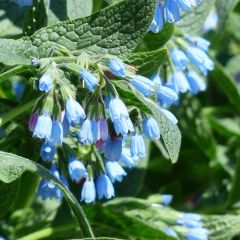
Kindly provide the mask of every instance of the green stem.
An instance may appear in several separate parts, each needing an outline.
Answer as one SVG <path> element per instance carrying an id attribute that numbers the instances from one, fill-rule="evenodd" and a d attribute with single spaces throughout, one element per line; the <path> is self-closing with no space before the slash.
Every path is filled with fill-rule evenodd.
<path id="1" fill-rule="evenodd" d="M 52 227 L 46 228 L 42 230 L 38 231 L 35 232 L 21 238 L 18 239 L 21 240 L 34 240 L 45 239 L 52 236 L 52 235 L 62 233 L 62 232 L 65 233 L 65 232 L 70 230 L 74 230 L 76 229 L 76 225 L 74 224 L 69 224 L 67 225 L 63 225 Z"/>
<path id="2" fill-rule="evenodd" d="M 7 80 L 12 76 L 18 75 L 18 74 L 29 71 L 29 70 L 33 67 L 24 65 L 22 66 L 18 66 L 14 68 L 9 70 L 10 71 L 3 72 L 5 73 L 0 74 L 0 84 Z"/>
<path id="3" fill-rule="evenodd" d="M 1 118 L 0 119 L 0 126 L 5 124 L 18 116 L 23 113 L 29 110 L 34 107 L 35 103 L 36 103 L 36 99 L 35 99 L 31 101 L 19 107 L 18 107 L 7 113 Z"/>

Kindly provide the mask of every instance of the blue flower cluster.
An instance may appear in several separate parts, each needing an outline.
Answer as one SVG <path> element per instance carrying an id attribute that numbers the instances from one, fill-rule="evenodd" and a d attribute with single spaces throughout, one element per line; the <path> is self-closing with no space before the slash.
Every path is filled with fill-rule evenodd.
<path id="1" fill-rule="evenodd" d="M 149 97 L 155 95 L 168 95 L 173 96 L 174 100 L 178 98 L 177 94 L 171 89 L 164 86 L 156 92 L 155 82 L 145 77 L 136 74 L 129 70 L 130 66 L 126 65 L 119 59 L 114 59 L 108 59 L 103 62 L 102 70 L 105 74 L 101 76 L 97 69 L 91 68 L 84 68 L 79 63 L 74 69 L 79 68 L 77 74 L 78 78 L 82 83 L 83 89 L 86 87 L 88 93 L 91 97 L 81 105 L 76 99 L 74 92 L 59 76 L 58 69 L 53 62 L 46 64 L 41 64 L 41 59 L 39 68 L 42 75 L 37 82 L 38 89 L 43 93 L 43 97 L 41 98 L 29 120 L 29 128 L 32 132 L 34 137 L 44 140 L 40 150 L 40 154 L 43 161 L 51 162 L 53 170 L 50 170 L 56 175 L 58 163 L 57 147 L 62 147 L 67 158 L 68 162 L 68 176 L 74 182 L 81 185 L 81 200 L 89 203 L 102 198 L 109 199 L 115 195 L 113 183 L 121 181 L 127 174 L 123 167 L 128 168 L 132 168 L 140 158 L 145 158 L 147 151 L 143 134 L 144 134 L 148 140 L 159 139 L 161 134 L 159 126 L 156 120 L 152 116 L 142 112 L 139 116 L 139 121 L 133 122 L 131 118 L 131 113 L 120 97 L 113 84 L 114 79 L 118 78 L 125 80 L 127 86 L 140 93 L 144 97 Z M 58 189 L 53 188 L 51 183 L 43 180 L 39 187 L 39 195 L 44 199 L 53 198 L 62 199 Z M 82 150 L 87 152 L 86 156 L 77 158 L 74 150 L 66 147 L 68 144 L 68 139 L 77 139 L 80 148 L 77 150 Z M 173 114 L 167 110 L 159 108 L 166 117 L 175 124 L 177 124 L 177 120 Z M 70 68 L 69 73 L 77 73 Z"/>
<path id="2" fill-rule="evenodd" d="M 151 25 L 150 26 L 149 30 L 155 33 L 159 32 L 163 27 L 164 26 L 164 22 L 172 23 L 176 22 L 180 20 L 180 11 L 190 11 L 195 7 L 202 1 L 200 0 L 164 0 L 166 1 L 159 0 L 158 2 L 157 9 L 156 7 L 154 18 Z"/>
<path id="3" fill-rule="evenodd" d="M 163 106 L 167 107 L 173 104 L 178 104 L 179 100 L 179 94 L 182 93 L 190 92 L 193 94 L 197 94 L 202 91 L 206 90 L 206 83 L 200 75 L 206 76 L 209 71 L 213 70 L 214 66 L 213 61 L 209 58 L 207 54 L 210 43 L 206 40 L 200 37 L 188 35 L 184 35 L 184 40 L 181 39 L 182 45 L 179 47 L 172 47 L 169 51 L 169 61 L 171 65 L 171 71 L 167 79 L 165 79 L 165 84 L 163 84 L 159 74 L 155 74 L 152 78 L 153 82 L 157 82 L 159 87 L 157 98 L 158 102 Z"/>

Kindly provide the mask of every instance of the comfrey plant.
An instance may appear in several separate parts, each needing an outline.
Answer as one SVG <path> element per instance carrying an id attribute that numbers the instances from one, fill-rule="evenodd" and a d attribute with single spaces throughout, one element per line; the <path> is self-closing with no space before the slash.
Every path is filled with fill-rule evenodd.
<path id="1" fill-rule="evenodd" d="M 57 149 L 62 147 L 65 156 L 68 162 L 68 174 L 71 180 L 82 186 L 81 200 L 89 203 L 102 198 L 109 199 L 115 195 L 113 184 L 121 181 L 127 174 L 123 167 L 132 168 L 138 160 L 145 157 L 147 153 L 144 136 L 149 140 L 160 138 L 161 130 L 156 120 L 150 115 L 135 109 L 129 109 L 121 98 L 116 87 L 119 82 L 146 98 L 158 95 L 155 83 L 149 79 L 136 74 L 136 69 L 126 64 L 118 58 L 106 55 L 96 59 L 84 52 L 72 62 L 67 57 L 62 60 L 53 58 L 33 59 L 33 65 L 37 67 L 39 78 L 35 84 L 43 96 L 36 105 L 29 121 L 29 129 L 35 137 L 43 140 L 40 154 L 43 161 L 48 161 L 52 166 L 50 171 L 60 179 L 60 175 L 57 169 L 62 165 Z M 44 180 L 40 184 L 38 193 L 43 199 L 50 198 L 61 199 L 61 195 Z M 159 109 L 173 124 L 177 123 L 176 117 L 167 110 Z M 71 84 L 67 76 L 75 79 L 78 88 Z M 80 146 L 80 153 L 69 146 Z M 78 91 L 82 94 L 80 100 L 75 99 Z M 69 144 L 70 140 L 74 144 Z"/>

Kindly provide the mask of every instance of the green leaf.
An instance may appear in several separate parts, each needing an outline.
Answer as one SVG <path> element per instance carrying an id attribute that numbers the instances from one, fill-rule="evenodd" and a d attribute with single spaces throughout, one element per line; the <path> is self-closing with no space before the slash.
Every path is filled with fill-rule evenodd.
<path id="1" fill-rule="evenodd" d="M 19 180 L 17 180 L 10 183 L 6 184 L 0 182 L 0 218 L 5 215 L 8 211 L 14 204 L 16 198 L 18 194 L 19 184 Z"/>
<path id="2" fill-rule="evenodd" d="M 126 54 L 132 51 L 143 37 L 150 25 L 155 8 L 156 0 L 127 0 L 115 5 L 109 7 L 97 13 L 85 18 L 81 18 L 64 22 L 48 27 L 43 28 L 36 32 L 30 39 L 26 38 L 19 40 L 0 39 L 1 50 L 0 51 L 0 61 L 6 65 L 26 64 L 30 64 L 30 56 L 48 57 L 53 49 L 67 49 L 70 51 L 75 51 L 84 50 L 94 54 L 108 54 L 117 55 Z M 57 51 L 58 55 L 61 51 Z"/>
<path id="3" fill-rule="evenodd" d="M 24 65 L 30 65 L 31 62 L 30 59 L 31 54 L 28 51 L 28 49 L 32 47 L 31 41 L 25 40 L 1 39 L 0 40 L 0 47 L 1 45 L 0 52 L 0 62 L 1 62 L 6 65 L 15 65 L 19 64 Z"/>
<path id="4" fill-rule="evenodd" d="M 97 230 L 104 231 L 127 239 L 142 239 L 140 240 L 146 239 L 169 240 L 173 240 L 173 238 L 169 237 L 158 227 L 150 223 L 130 215 L 129 215 L 123 211 L 119 207 L 115 207 L 115 209 L 104 207 L 100 205 L 95 205 L 94 207 L 90 206 L 86 206 L 85 210 L 88 215 L 91 216 L 91 221 Z"/>
<path id="5" fill-rule="evenodd" d="M 217 13 L 219 18 L 218 27 L 221 32 L 224 30 L 228 22 L 230 14 L 236 5 L 239 1 L 237 0 L 216 0 L 216 5 Z M 231 22 L 228 23 L 231 24 Z"/>
<path id="6" fill-rule="evenodd" d="M 138 74 L 143 75 L 147 77 L 151 77 L 158 69 L 161 66 L 165 59 L 167 55 L 167 49 L 163 48 L 164 49 L 161 49 L 149 52 L 144 52 L 130 53 L 125 61 L 127 64 L 132 65 L 138 69 Z"/>
<path id="7" fill-rule="evenodd" d="M 233 106 L 235 106 L 236 110 L 240 112 L 240 93 L 235 81 L 228 75 L 222 66 L 218 63 L 216 63 L 214 69 L 210 74 L 211 79 L 214 80 L 215 84 L 223 91 L 228 98 L 230 103 L 232 103 Z"/>
<path id="8" fill-rule="evenodd" d="M 16 180 L 26 171 L 36 174 L 55 184 L 59 188 L 61 189 L 70 207 L 74 214 L 83 234 L 83 236 L 88 237 L 94 237 L 91 228 L 85 215 L 82 209 L 77 200 L 69 190 L 65 187 L 63 183 L 59 180 L 46 169 L 42 166 L 27 159 L 16 155 L 0 151 L 0 181 L 8 184 Z"/>
<path id="9" fill-rule="evenodd" d="M 139 100 L 129 88 L 124 84 L 119 81 L 113 81 L 114 84 L 121 98 L 125 103 L 128 106 L 133 106 L 138 108 L 142 111 L 146 113 L 147 113 L 151 114 L 151 110 L 149 109 L 147 105 L 139 101 Z"/>
<path id="10" fill-rule="evenodd" d="M 215 2 L 215 0 L 204 0 L 198 5 L 194 11 L 190 11 L 182 15 L 181 20 L 177 26 L 185 33 L 188 33 L 193 35 L 195 34 L 199 34 L 204 22 L 206 19 L 210 11 L 214 6 Z"/>
<path id="11" fill-rule="evenodd" d="M 156 50 L 163 47 L 166 42 L 171 38 L 173 33 L 174 33 L 174 24 L 166 23 L 165 22 L 164 27 L 159 33 L 148 32 L 141 43 L 140 44 L 137 48 L 138 51 L 151 51 Z"/>
<path id="12" fill-rule="evenodd" d="M 206 221 L 205 223 L 208 230 L 209 228 L 209 239 L 212 240 L 231 240 L 236 236 L 240 234 L 240 219 L 239 215 L 231 215 L 225 214 L 227 215 L 214 215 L 206 217 Z"/>
<path id="13" fill-rule="evenodd" d="M 31 49 L 34 53 L 37 51 L 40 57 L 45 57 L 53 46 L 59 45 L 65 47 L 70 51 L 74 51 L 83 49 L 95 54 L 108 54 L 117 55 L 126 54 L 132 51 L 136 46 L 139 41 L 145 34 L 152 20 L 156 2 L 155 0 L 127 0 L 115 5 L 109 7 L 91 16 L 87 17 L 59 23 L 59 24 L 49 27 L 44 28 L 35 33 L 31 38 L 34 47 Z"/>

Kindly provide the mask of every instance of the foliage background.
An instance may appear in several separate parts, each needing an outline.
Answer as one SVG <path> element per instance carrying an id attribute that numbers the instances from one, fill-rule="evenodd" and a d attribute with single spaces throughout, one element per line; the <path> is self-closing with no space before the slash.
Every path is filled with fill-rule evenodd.
<path id="1" fill-rule="evenodd" d="M 178 26 L 166 25 L 163 31 L 154 38 L 149 32 L 135 50 L 135 54 L 141 51 L 156 51 L 150 57 L 145 59 L 146 66 L 140 62 L 135 62 L 146 76 L 151 74 L 155 69 L 148 66 L 154 66 L 154 61 L 161 61 L 156 57 L 163 53 L 161 49 L 178 28 L 185 32 L 198 33 L 211 8 L 215 5 L 219 18 L 218 28 L 207 32 L 204 36 L 211 41 L 211 56 L 215 59 L 216 65 L 215 70 L 208 76 L 208 90 L 197 96 L 188 95 L 182 96 L 180 105 L 172 109 L 179 120 L 179 125 L 182 135 L 182 144 L 178 162 L 173 165 L 167 158 L 166 151 L 162 143 L 156 143 L 149 146 L 149 156 L 135 169 L 131 170 L 126 178 L 117 187 L 117 197 L 124 197 L 112 201 L 88 206 L 84 206 L 84 210 L 97 236 L 103 236 L 134 239 L 168 239 L 157 225 L 156 217 L 149 207 L 144 206 L 134 199 L 132 204 L 125 202 L 127 197 L 135 197 L 145 199 L 145 204 L 150 204 L 149 196 L 158 193 L 169 193 L 175 195 L 172 207 L 182 211 L 198 212 L 207 215 L 207 224 L 211 230 L 210 239 L 231 239 L 240 233 L 240 219 L 238 215 L 240 195 L 239 191 L 240 179 L 240 96 L 239 92 L 240 72 L 239 66 L 240 60 L 240 2 L 236 0 L 205 0 L 191 17 L 185 16 Z M 0 233 L 10 239 L 63 239 L 79 237 L 79 230 L 73 218 L 65 201 L 60 204 L 53 201 L 46 204 L 35 197 L 39 177 L 27 172 L 13 182 L 6 184 L 0 181 Z M 76 1 L 72 0 L 65 1 L 53 1 L 45 17 L 43 13 L 44 4 L 40 4 L 37 12 L 32 12 L 25 8 L 19 8 L 13 4 L 9 5 L 7 1 L 0 1 L 0 37 L 18 39 L 22 34 L 23 27 L 25 34 L 31 34 L 40 27 L 53 24 L 63 20 L 86 16 L 119 1 L 83 0 Z M 39 143 L 33 140 L 26 127 L 30 111 L 3 125 L 4 130 L 0 127 L 0 150 L 13 153 L 39 162 Z M 11 81 L 0 82 L 0 116 L 19 106 L 11 87 Z M 35 29 L 28 30 L 29 22 L 22 17 L 27 13 L 30 20 L 32 13 L 38 20 Z M 23 101 L 28 102 L 32 99 L 31 80 L 27 84 Z M 27 72 L 12 78 L 25 82 L 32 75 Z M 70 186 L 77 198 L 79 194 L 77 186 Z M 0 68 L 3 73 L 9 68 L 1 63 Z M 134 61 L 134 55 L 127 60 Z M 224 218 L 215 215 L 225 214 Z"/>

